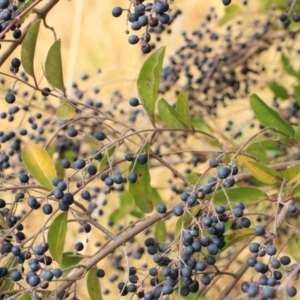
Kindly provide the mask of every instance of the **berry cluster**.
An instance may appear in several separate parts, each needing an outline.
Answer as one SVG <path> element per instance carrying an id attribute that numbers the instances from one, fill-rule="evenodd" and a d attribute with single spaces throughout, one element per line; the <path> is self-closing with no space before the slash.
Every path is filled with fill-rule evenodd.
<path id="1" fill-rule="evenodd" d="M 1 0 L 0 3 L 0 17 L 2 21 L 1 20 L 0 27 L 0 33 L 4 31 L 14 20 L 19 14 L 19 9 L 17 5 L 12 1 L 8 0 Z M 20 29 L 21 25 L 21 23 L 20 22 L 16 22 L 10 29 L 12 32 L 13 30 L 12 35 L 14 39 L 18 39 L 20 38 L 22 33 Z M 24 2 L 24 0 L 18 0 L 19 5 L 20 4 Z"/>
<path id="2" fill-rule="evenodd" d="M 250 282 L 242 282 L 241 287 L 242 291 L 250 297 L 256 297 L 260 294 L 260 299 L 265 300 L 276 297 L 277 291 L 276 286 L 280 285 L 284 272 L 287 276 L 292 273 L 295 275 L 293 280 L 297 279 L 300 268 L 298 264 L 293 264 L 287 268 L 291 261 L 290 257 L 285 255 L 278 257 L 277 250 L 273 245 L 265 245 L 255 242 L 254 242 L 249 245 L 249 250 L 256 255 L 247 259 L 247 263 L 249 267 L 254 268 L 255 272 L 261 276 L 257 279 Z M 286 287 L 286 292 L 290 298 L 297 295 L 297 289 L 293 286 L 290 285 Z M 255 226 L 255 232 L 257 236 L 265 236 L 265 229 L 261 226 Z M 267 264 L 258 260 L 258 258 L 264 258 L 267 254 L 270 258 Z"/>
<path id="3" fill-rule="evenodd" d="M 112 14 L 115 18 L 121 16 L 122 12 L 125 11 L 127 12 L 127 19 L 131 24 L 131 29 L 134 31 L 138 31 L 142 28 L 145 28 L 145 32 L 141 36 L 135 35 L 130 35 L 128 39 L 129 44 L 133 45 L 140 42 L 141 49 L 142 53 L 147 54 L 154 48 L 154 44 L 150 44 L 151 37 L 150 33 L 154 32 L 158 34 L 165 30 L 165 25 L 170 25 L 180 13 L 179 9 L 172 16 L 169 12 L 169 5 L 168 0 L 159 0 L 154 3 L 150 2 L 143 4 L 144 0 L 135 0 L 130 2 L 134 8 L 134 12 L 129 9 L 123 9 L 120 7 L 116 7 L 112 10 Z M 128 29 L 125 33 L 129 33 Z"/>
<path id="4" fill-rule="evenodd" d="M 297 30 L 288 26 L 287 21 L 297 16 L 297 12 L 293 12 L 292 17 L 282 13 L 281 9 L 275 6 L 270 9 L 267 20 L 262 21 L 258 18 L 252 18 L 248 25 L 256 30 L 243 30 L 246 20 L 239 14 L 231 21 L 223 25 L 225 32 L 220 32 L 217 24 L 222 18 L 217 15 L 216 9 L 212 7 L 198 27 L 189 32 L 182 32 L 183 42 L 169 59 L 169 63 L 164 67 L 160 91 L 167 98 L 176 96 L 183 88 L 188 91 L 192 107 L 191 111 L 196 115 L 203 112 L 203 107 L 210 114 L 216 115 L 218 109 L 230 106 L 233 100 L 247 98 L 250 92 L 261 83 L 260 76 L 267 76 L 269 81 L 281 80 L 278 68 L 274 68 L 274 57 L 271 63 L 267 58 L 263 61 L 255 59 L 263 53 L 274 50 L 279 53 L 292 53 L 298 58 L 300 53 L 297 47 L 289 49 L 289 41 L 293 44 L 297 36 Z M 291 110 L 294 115 L 299 111 L 298 105 L 295 101 Z M 241 132 L 232 132 L 232 138 L 241 137 Z M 231 1 L 223 1 L 226 6 Z M 278 59 L 278 65 L 282 64 Z M 277 100 L 276 104 L 281 105 Z M 249 10 L 245 6 L 245 11 Z"/>

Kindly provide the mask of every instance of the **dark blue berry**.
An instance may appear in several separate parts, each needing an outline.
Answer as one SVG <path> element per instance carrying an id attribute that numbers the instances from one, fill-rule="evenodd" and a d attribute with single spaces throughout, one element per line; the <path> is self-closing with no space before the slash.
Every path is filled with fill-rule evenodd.
<path id="1" fill-rule="evenodd" d="M 113 7 L 112 14 L 114 17 L 118 17 L 121 16 L 122 12 L 123 11 L 121 7 L 115 7 L 114 9 Z"/>
<path id="2" fill-rule="evenodd" d="M 137 180 L 137 174 L 135 172 L 131 172 L 129 173 L 127 178 L 130 183 L 135 183 Z"/>
<path id="3" fill-rule="evenodd" d="M 158 212 L 162 214 L 166 213 L 167 209 L 165 205 L 163 204 L 158 204 L 156 208 Z"/>
<path id="4" fill-rule="evenodd" d="M 133 35 L 129 36 L 128 40 L 129 44 L 132 44 L 133 45 L 138 43 L 139 41 L 139 37 L 136 35 Z M 132 99 L 136 99 L 137 98 L 133 98 L 129 100 L 129 104 L 134 107 L 139 105 L 139 101 L 137 99 L 137 105 L 136 102 L 131 102 Z"/>

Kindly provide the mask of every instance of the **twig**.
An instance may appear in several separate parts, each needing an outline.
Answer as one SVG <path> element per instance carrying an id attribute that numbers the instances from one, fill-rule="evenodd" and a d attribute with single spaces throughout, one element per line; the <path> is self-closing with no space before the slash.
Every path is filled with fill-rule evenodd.
<path id="1" fill-rule="evenodd" d="M 21 44 L 27 33 L 32 24 L 38 20 L 39 19 L 44 19 L 50 10 L 57 4 L 59 0 L 50 0 L 40 9 L 36 9 L 32 12 L 36 13 L 36 15 L 22 30 L 22 34 L 20 38 L 18 39 L 16 43 L 11 43 L 11 44 L 3 53 L 0 58 L 0 66 L 4 65 L 3 64 L 6 60 L 17 47 L 20 43 Z"/>

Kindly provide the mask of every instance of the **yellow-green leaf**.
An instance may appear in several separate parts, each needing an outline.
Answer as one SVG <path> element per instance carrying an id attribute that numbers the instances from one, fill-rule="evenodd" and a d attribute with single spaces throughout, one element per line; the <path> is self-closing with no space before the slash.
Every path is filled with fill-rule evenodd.
<path id="1" fill-rule="evenodd" d="M 195 185 L 198 181 L 201 175 L 201 174 L 196 172 L 192 172 L 188 174 L 187 173 L 186 179 L 193 185 Z"/>
<path id="2" fill-rule="evenodd" d="M 155 188 L 151 188 L 152 197 L 152 201 L 154 205 L 164 204 L 164 203 L 160 195 Z"/>
<path id="3" fill-rule="evenodd" d="M 188 92 L 186 91 L 181 91 L 178 96 L 177 99 L 176 104 L 176 108 L 177 116 L 180 122 L 189 127 L 191 126 L 191 122 L 189 109 L 189 105 Z"/>
<path id="4" fill-rule="evenodd" d="M 58 107 L 56 111 L 56 115 L 59 119 L 64 120 L 70 120 L 76 117 L 76 111 L 74 107 L 67 103 L 63 103 Z"/>
<path id="5" fill-rule="evenodd" d="M 227 249 L 233 245 L 243 240 L 255 235 L 255 232 L 253 228 L 242 228 L 244 229 L 237 230 L 227 235 L 226 234 L 225 241 L 226 243 L 224 248 L 222 248 L 222 252 L 223 251 Z"/>
<path id="6" fill-rule="evenodd" d="M 298 262 L 300 262 L 300 237 L 296 236 L 293 236 L 295 237 L 289 239 L 288 244 L 289 254 Z"/>
<path id="7" fill-rule="evenodd" d="M 167 236 L 167 231 L 166 227 L 165 220 L 159 220 L 155 225 L 154 231 L 155 239 L 159 242 L 164 242 L 166 240 Z"/>
<path id="8" fill-rule="evenodd" d="M 144 213 L 148 213 L 152 212 L 153 208 L 152 197 L 152 189 L 150 183 L 151 179 L 149 169 L 149 160 L 144 164 L 140 164 L 135 160 L 131 164 L 129 170 L 135 172 L 137 175 L 137 181 L 134 183 L 129 183 L 129 191 L 132 195 L 136 204 Z M 147 144 L 141 149 L 140 149 L 139 153 L 149 153 L 150 146 Z"/>
<path id="9" fill-rule="evenodd" d="M 284 177 L 288 182 L 288 184 L 290 184 L 294 183 L 299 180 L 300 180 L 300 164 L 296 165 L 293 166 L 289 167 L 288 167 L 284 173 Z"/>
<path id="10" fill-rule="evenodd" d="M 231 5 L 226 7 L 224 16 L 220 19 L 219 24 L 221 26 L 225 24 L 226 23 L 231 20 L 241 12 L 241 10 L 239 6 L 232 4 Z"/>
<path id="11" fill-rule="evenodd" d="M 291 193 L 291 196 L 294 197 L 299 197 L 300 195 L 300 183 L 298 183 L 293 189 Z"/>
<path id="12" fill-rule="evenodd" d="M 87 288 L 89 296 L 91 300 L 102 300 L 102 294 L 101 290 L 100 281 L 98 277 L 96 275 L 96 268 L 92 268 L 88 273 L 87 278 Z"/>
<path id="13" fill-rule="evenodd" d="M 105 151 L 103 156 L 98 165 L 98 171 L 102 171 L 107 165 L 109 163 L 107 162 L 112 163 L 112 159 L 116 148 L 116 146 L 113 146 L 111 147 Z"/>
<path id="14" fill-rule="evenodd" d="M 53 43 L 48 52 L 45 65 L 45 69 L 46 77 L 49 83 L 56 88 L 62 91 L 64 91 L 63 71 L 62 66 L 61 46 L 61 42 L 62 41 L 58 40 Z"/>
<path id="15" fill-rule="evenodd" d="M 65 243 L 67 228 L 67 216 L 68 216 L 67 212 L 64 212 L 60 214 L 55 218 L 50 226 L 48 233 L 48 237 L 49 251 L 53 258 L 57 263 L 61 265 L 63 261 L 63 251 Z"/>
<path id="16" fill-rule="evenodd" d="M 231 203 L 242 203 L 246 205 L 249 204 L 253 204 L 268 199 L 268 197 L 264 192 L 259 189 L 258 189 L 251 187 L 236 187 L 238 188 L 233 188 L 227 189 L 225 190 L 226 194 L 227 195 L 225 195 L 223 190 L 219 190 L 215 195 L 214 200 L 214 204 L 228 204 L 227 197 Z"/>
<path id="17" fill-rule="evenodd" d="M 22 65 L 26 73 L 33 77 L 35 77 L 34 72 L 34 58 L 36 46 L 37 38 L 40 26 L 41 19 L 38 20 L 32 24 L 25 37 L 22 43 L 21 54 L 21 59 Z"/>
<path id="18" fill-rule="evenodd" d="M 248 146 L 245 150 L 245 152 L 252 155 L 257 158 L 261 161 L 265 163 L 268 163 L 268 157 L 266 151 L 266 150 L 260 142 L 256 142 L 258 143 L 253 143 Z"/>
<path id="19" fill-rule="evenodd" d="M 44 187 L 49 190 L 51 190 L 55 187 L 52 184 L 52 178 L 56 177 L 56 173 L 55 166 L 52 160 L 47 151 L 40 146 L 36 144 L 32 144 L 24 147 L 21 156 L 23 162 L 31 175 Z"/>
<path id="20" fill-rule="evenodd" d="M 15 257 L 13 255 L 4 263 L 4 267 L 5 267 L 9 270 L 9 274 L 4 278 L 3 279 L 0 284 L 0 290 L 3 291 L 9 291 L 13 290 L 14 285 L 14 281 L 10 278 L 11 273 L 13 272 L 15 268 L 18 264 Z"/>
<path id="21" fill-rule="evenodd" d="M 297 85 L 293 87 L 294 91 L 295 98 L 298 104 L 300 104 L 300 85 Z"/>
<path id="22" fill-rule="evenodd" d="M 294 138 L 298 141 L 300 141 L 300 128 L 299 126 L 296 130 Z"/>
<path id="23" fill-rule="evenodd" d="M 277 181 L 281 179 L 281 175 L 275 170 L 267 166 L 257 162 L 253 161 L 250 161 L 247 163 L 248 167 L 248 171 L 258 180 L 264 183 L 269 184 L 273 184 L 277 182 Z"/>

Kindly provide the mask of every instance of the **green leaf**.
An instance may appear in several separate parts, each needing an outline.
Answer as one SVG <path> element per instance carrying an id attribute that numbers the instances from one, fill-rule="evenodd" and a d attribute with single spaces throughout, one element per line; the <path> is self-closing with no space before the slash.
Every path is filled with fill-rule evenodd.
<path id="1" fill-rule="evenodd" d="M 3 291 L 8 291 L 13 290 L 14 285 L 14 281 L 11 280 L 10 276 L 13 271 L 18 264 L 14 256 L 13 255 L 4 263 L 4 267 L 6 267 L 9 271 L 8 275 L 4 278 L 2 280 L 0 286 L 0 290 Z"/>
<path id="2" fill-rule="evenodd" d="M 151 188 L 152 198 L 153 205 L 155 205 L 164 204 L 164 203 L 161 197 L 155 188 Z"/>
<path id="3" fill-rule="evenodd" d="M 87 278 L 87 288 L 89 296 L 91 300 L 102 300 L 102 295 L 100 283 L 99 279 L 96 275 L 96 268 L 92 268 L 88 273 Z"/>
<path id="4" fill-rule="evenodd" d="M 55 187 L 52 184 L 52 178 L 56 177 L 56 173 L 55 166 L 52 160 L 47 151 L 40 146 L 35 144 L 31 144 L 24 147 L 21 156 L 23 162 L 31 175 L 44 187 L 49 190 L 51 190 Z"/>
<path id="5" fill-rule="evenodd" d="M 280 148 L 278 142 L 273 141 L 269 139 L 265 139 L 265 137 L 257 137 L 245 150 L 245 152 L 250 154 L 259 159 L 265 164 L 269 164 L 269 157 L 273 157 L 274 154 L 279 155 L 284 155 L 285 151 L 285 150 Z M 246 164 L 247 162 L 247 158 L 245 158 L 246 160 Z"/>
<path id="6" fill-rule="evenodd" d="M 289 98 L 289 95 L 286 89 L 281 85 L 274 82 L 275 83 L 268 83 L 268 87 L 271 89 L 275 96 L 284 100 Z"/>
<path id="7" fill-rule="evenodd" d="M 113 224 L 115 224 L 121 220 L 126 216 L 131 213 L 131 212 L 135 207 L 135 203 L 133 198 L 130 192 L 126 191 L 123 191 L 120 195 L 120 207 L 116 209 L 110 214 L 109 219 L 109 220 L 113 221 Z"/>
<path id="8" fill-rule="evenodd" d="M 3 215 L 1 211 L 0 213 L 0 227 L 1 229 L 5 229 L 5 230 L 9 229 L 9 228 L 8 224 Z"/>
<path id="9" fill-rule="evenodd" d="M 246 148 L 244 152 L 252 155 L 264 163 L 268 163 L 269 162 L 267 154 L 265 149 L 261 143 L 259 142 L 255 143 L 250 144 L 247 148 Z"/>
<path id="10" fill-rule="evenodd" d="M 113 147 L 108 148 L 106 152 L 104 154 L 98 165 L 98 171 L 101 171 L 107 166 L 108 162 L 112 163 L 112 161 L 116 148 L 116 146 L 111 146 Z"/>
<path id="11" fill-rule="evenodd" d="M 300 237 L 295 236 L 291 238 L 290 238 L 288 242 L 288 245 L 289 253 L 293 258 L 295 261 L 300 262 Z"/>
<path id="12" fill-rule="evenodd" d="M 63 103 L 57 108 L 56 112 L 56 116 L 61 120 L 70 120 L 76 117 L 76 111 L 74 107 L 67 103 Z"/>
<path id="13" fill-rule="evenodd" d="M 280 180 L 282 176 L 275 170 L 258 162 L 252 161 L 248 161 L 247 166 L 248 171 L 258 180 L 264 183 L 269 184 L 273 184 Z"/>
<path id="14" fill-rule="evenodd" d="M 180 122 L 188 127 L 191 127 L 191 122 L 189 108 L 189 102 L 188 95 L 187 91 L 181 91 L 177 98 L 176 107 L 176 109 L 177 117 Z"/>
<path id="15" fill-rule="evenodd" d="M 139 74 L 137 82 L 137 88 L 140 100 L 143 103 L 144 107 L 150 118 L 150 119 L 154 121 L 155 104 L 157 99 L 158 90 L 161 77 L 162 67 L 165 51 L 165 47 L 161 47 L 155 51 L 147 58 L 142 67 Z"/>
<path id="16" fill-rule="evenodd" d="M 57 39 L 50 48 L 47 55 L 45 66 L 45 71 L 46 77 L 49 83 L 54 87 L 62 91 L 64 91 L 63 71 L 62 67 L 61 46 L 61 41 Z"/>
<path id="17" fill-rule="evenodd" d="M 294 136 L 295 140 L 300 141 L 300 128 L 299 126 L 296 130 L 295 134 L 295 138 Z"/>
<path id="18" fill-rule="evenodd" d="M 16 300 L 14 299 L 18 300 L 16 299 L 23 300 L 31 300 L 32 298 L 32 294 L 27 294 L 23 295 L 21 297 L 17 296 L 18 297 L 12 299 Z"/>
<path id="19" fill-rule="evenodd" d="M 259 10 L 263 12 L 264 12 L 269 10 L 273 2 L 273 0 L 261 0 L 260 3 Z"/>
<path id="20" fill-rule="evenodd" d="M 271 126 L 276 128 L 280 131 L 292 137 L 294 136 L 295 132 L 291 124 L 283 119 L 281 117 L 278 113 L 264 103 L 262 99 L 259 98 L 256 94 L 252 94 L 250 97 L 250 103 L 256 117 L 261 124 L 266 127 Z"/>
<path id="21" fill-rule="evenodd" d="M 226 234 L 225 241 L 226 243 L 224 248 L 222 248 L 222 252 L 230 247 L 235 244 L 252 236 L 255 236 L 255 232 L 253 228 L 242 228 L 244 229 L 237 230 L 227 235 Z"/>
<path id="22" fill-rule="evenodd" d="M 240 14 L 241 10 L 239 6 L 231 4 L 231 5 L 226 7 L 225 9 L 225 13 L 223 17 L 219 20 L 219 26 L 221 26 L 223 25 L 234 18 L 236 16 L 239 14 Z"/>
<path id="23" fill-rule="evenodd" d="M 63 251 L 66 237 L 67 227 L 67 219 L 68 215 L 66 212 L 62 212 L 64 213 L 59 214 L 53 221 L 49 229 L 48 234 L 48 238 L 49 250 L 54 260 L 61 265 L 63 261 Z"/>
<path id="24" fill-rule="evenodd" d="M 212 133 L 214 132 L 211 126 L 207 124 L 204 118 L 198 114 L 197 115 L 191 116 L 191 121 L 193 128 L 197 129 L 198 130 L 204 131 L 208 133 Z M 211 141 L 211 139 L 208 140 Z"/>
<path id="25" fill-rule="evenodd" d="M 179 217 L 176 223 L 175 228 L 175 234 L 176 240 L 178 240 L 180 239 L 180 235 L 182 231 L 182 229 L 186 229 L 188 228 L 199 213 L 201 209 L 201 207 L 200 206 L 196 206 L 191 208 L 190 207 L 189 211 L 185 211 L 183 215 Z"/>
<path id="26" fill-rule="evenodd" d="M 22 65 L 26 73 L 33 77 L 35 77 L 34 70 L 34 59 L 36 46 L 37 38 L 40 26 L 40 24 L 41 20 L 39 19 L 31 25 L 22 43 L 21 54 L 21 59 Z"/>
<path id="27" fill-rule="evenodd" d="M 136 158 L 131 164 L 129 170 L 135 172 L 137 175 L 137 181 L 134 183 L 129 183 L 129 191 L 133 197 L 136 204 L 144 213 L 148 213 L 152 212 L 153 208 L 152 197 L 152 189 L 150 183 L 151 177 L 150 179 L 149 164 L 149 160 L 144 164 L 139 164 Z M 147 144 L 142 148 L 140 149 L 139 153 L 149 153 L 150 146 Z"/>
<path id="28" fill-rule="evenodd" d="M 246 205 L 251 204 L 257 203 L 264 200 L 268 199 L 268 197 L 265 193 L 258 189 L 251 187 L 236 187 L 238 188 L 234 188 L 226 189 L 227 198 L 226 196 L 223 191 L 224 190 L 220 190 L 215 194 L 214 203 L 214 204 L 218 205 L 223 204 L 228 204 L 227 197 L 231 203 L 242 203 Z"/>
<path id="29" fill-rule="evenodd" d="M 201 174 L 196 172 L 192 172 L 188 174 L 187 174 L 186 178 L 192 185 L 196 185 L 196 184 L 198 181 L 201 175 Z"/>
<path id="30" fill-rule="evenodd" d="M 143 213 L 141 210 L 141 208 L 140 210 L 137 206 L 130 214 L 135 217 L 139 219 L 141 219 L 145 217 L 144 211 Z"/>
<path id="31" fill-rule="evenodd" d="M 176 112 L 174 108 L 168 104 L 168 103 L 165 99 L 161 98 L 158 103 L 158 107 L 159 115 L 166 125 L 172 128 L 176 128 L 175 129 L 179 128 L 183 128 L 185 127 L 181 122 L 178 117 Z"/>
<path id="32" fill-rule="evenodd" d="M 288 182 L 288 184 L 291 184 L 299 180 L 300 180 L 300 164 L 296 165 L 295 165 L 288 167 L 284 173 L 284 177 Z"/>
<path id="33" fill-rule="evenodd" d="M 26 294 L 21 296 L 21 297 L 18 295 L 13 298 L 13 300 L 31 300 L 33 296 L 31 293 L 30 294 Z M 43 297 L 40 299 L 45 300 L 52 300 L 52 298 L 48 297 Z"/>
<path id="34" fill-rule="evenodd" d="M 300 104 L 300 85 L 297 85 L 293 87 L 295 98 L 298 104 Z"/>
<path id="35" fill-rule="evenodd" d="M 65 276 L 73 270 L 70 267 L 74 266 L 80 263 L 80 261 L 84 258 L 81 254 L 77 253 L 69 252 L 64 252 L 62 258 L 61 268 L 63 269 L 70 268 L 70 269 L 63 272 L 63 276 Z"/>
<path id="36" fill-rule="evenodd" d="M 299 197 L 300 195 L 300 183 L 298 183 L 293 189 L 291 193 L 291 196 L 294 197 Z"/>
<path id="37" fill-rule="evenodd" d="M 166 227 L 165 220 L 159 220 L 155 225 L 154 231 L 155 239 L 160 242 L 162 242 L 166 241 L 167 237 L 167 231 Z"/>
<path id="38" fill-rule="evenodd" d="M 282 63 L 285 71 L 290 75 L 297 78 L 299 81 L 299 75 L 297 71 L 296 71 L 290 63 L 289 59 L 287 57 L 284 53 L 282 53 L 281 58 Z"/>
<path id="39" fill-rule="evenodd" d="M 24 2 L 18 1 L 17 8 L 18 6 L 18 12 L 20 13 L 24 11 L 26 9 L 32 4 L 36 1 L 34 0 L 28 0 Z M 21 23 L 23 23 L 30 15 L 32 11 L 33 10 L 29 11 L 24 15 L 22 16 L 18 22 Z"/>

